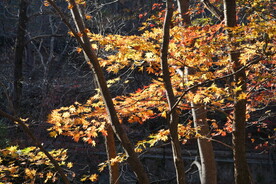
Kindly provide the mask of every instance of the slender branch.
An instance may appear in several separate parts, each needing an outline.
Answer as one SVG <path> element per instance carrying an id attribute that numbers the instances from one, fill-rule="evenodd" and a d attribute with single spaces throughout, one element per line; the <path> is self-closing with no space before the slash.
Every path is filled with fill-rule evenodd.
<path id="1" fill-rule="evenodd" d="M 211 141 L 219 143 L 232 150 L 233 150 L 233 147 L 225 143 L 224 143 L 221 141 L 211 138 L 204 136 L 199 137 L 202 139 L 206 139 Z"/>
<path id="2" fill-rule="evenodd" d="M 47 35 L 39 35 L 31 38 L 23 44 L 26 45 L 32 41 L 38 39 L 52 37 L 64 37 L 64 35 L 58 34 L 51 34 Z"/>
<path id="3" fill-rule="evenodd" d="M 43 147 L 41 142 L 37 139 L 26 124 L 21 120 L 4 112 L 5 111 L 0 110 L 0 116 L 4 117 L 18 123 L 20 125 L 21 125 L 24 131 L 33 141 L 36 145 L 36 146 L 40 148 L 40 149 L 49 159 L 54 166 L 54 167 L 60 175 L 62 179 L 65 184 L 69 184 L 70 183 L 68 179 L 64 173 L 62 168 L 60 167 L 58 163 L 47 150 Z"/>

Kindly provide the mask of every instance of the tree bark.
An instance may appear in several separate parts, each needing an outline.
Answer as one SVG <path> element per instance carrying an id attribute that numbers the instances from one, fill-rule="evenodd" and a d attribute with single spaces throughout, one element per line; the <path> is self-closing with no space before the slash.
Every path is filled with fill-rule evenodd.
<path id="1" fill-rule="evenodd" d="M 52 0 L 47 0 L 57 11 L 60 15 L 65 24 L 66 24 L 73 33 L 77 40 L 80 45 L 90 61 L 88 63 L 95 72 L 96 80 L 103 98 L 108 115 L 109 121 L 111 122 L 112 128 L 115 134 L 121 143 L 127 156 L 127 161 L 137 177 L 138 182 L 142 184 L 148 184 L 149 180 L 144 168 L 141 162 L 138 157 L 137 153 L 134 150 L 134 148 L 127 135 L 125 131 L 121 125 L 110 94 L 103 72 L 101 68 L 97 57 L 90 43 L 89 37 L 87 35 L 87 31 L 77 4 L 76 4 L 75 0 L 69 0 L 69 2 L 72 6 L 72 9 L 71 9 L 74 20 L 75 18 L 76 27 L 78 27 L 82 36 L 82 40 L 80 37 L 74 30 L 66 20 L 64 15 Z"/>
<path id="2" fill-rule="evenodd" d="M 201 184 L 216 184 L 217 182 L 217 171 L 214 152 L 213 149 L 212 143 L 205 139 L 198 138 L 197 140 L 199 152 L 200 157 L 201 167 L 199 174 L 200 174 Z M 198 125 L 201 129 L 198 133 L 204 137 L 204 136 L 208 137 L 209 135 L 209 126 L 206 119 L 207 119 L 207 111 L 204 104 L 196 104 L 192 102 L 191 103 L 193 120 L 194 124 L 194 127 L 198 127 Z M 178 6 L 178 11 L 184 11 L 186 12 L 181 12 L 181 15 L 188 15 L 188 13 L 189 1 L 185 0 L 178 0 L 178 4 L 182 6 Z M 188 75 L 194 75 L 197 71 L 193 68 L 185 67 L 185 73 L 181 72 L 180 75 L 185 78 L 188 83 Z M 182 24 L 185 25 L 191 25 L 190 18 L 185 17 L 182 17 L 183 21 L 187 21 Z M 196 90 L 196 89 L 192 90 L 195 94 Z M 183 7 L 186 6 L 186 8 Z"/>
<path id="3" fill-rule="evenodd" d="M 179 118 L 177 113 L 175 109 L 172 109 L 172 108 L 176 101 L 173 91 L 173 90 L 170 78 L 170 74 L 168 66 L 168 50 L 170 38 L 170 28 L 171 20 L 173 13 L 173 8 L 172 6 L 173 4 L 172 0 L 167 0 L 166 5 L 167 9 L 166 12 L 164 25 L 163 30 L 163 41 L 161 51 L 161 65 L 163 77 L 163 81 L 164 81 L 167 99 L 169 106 L 170 113 L 170 117 L 167 117 L 168 121 L 168 124 L 170 132 L 171 141 L 173 156 L 174 164 L 176 172 L 177 183 L 180 184 L 185 184 L 185 171 L 184 164 L 181 153 L 181 146 L 178 137 L 178 128 Z"/>
<path id="4" fill-rule="evenodd" d="M 246 120 L 246 99 L 238 99 L 239 95 L 246 92 L 246 79 L 245 68 L 243 70 L 235 74 L 234 77 L 235 87 L 241 86 L 242 89 L 234 94 L 234 118 L 233 127 L 232 140 L 233 148 L 234 170 L 234 176 L 236 184 L 246 184 L 250 183 L 250 178 L 249 171 L 246 158 L 245 140 L 246 136 L 245 134 Z M 234 27 L 237 25 L 236 16 L 236 0 L 224 0 L 224 14 L 226 26 L 230 27 Z M 242 66 L 239 61 L 240 51 L 230 51 L 230 58 L 233 64 L 233 71 L 235 72 L 239 70 Z M 229 33 L 228 31 L 229 41 L 232 36 L 230 31 Z"/>
<path id="5" fill-rule="evenodd" d="M 27 24 L 28 18 L 27 16 L 28 0 L 22 0 L 20 1 L 19 10 L 19 17 L 17 29 L 17 35 L 15 49 L 15 53 L 14 72 L 14 84 L 13 103 L 13 107 L 15 108 L 15 112 L 18 113 L 17 111 L 20 109 L 20 104 L 22 93 L 23 73 L 23 60 L 24 56 L 25 40 L 25 35 Z"/>

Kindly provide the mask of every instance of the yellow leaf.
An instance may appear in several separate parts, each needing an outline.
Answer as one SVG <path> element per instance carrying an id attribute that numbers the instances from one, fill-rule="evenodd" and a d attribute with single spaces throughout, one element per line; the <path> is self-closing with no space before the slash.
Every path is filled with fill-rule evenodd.
<path id="1" fill-rule="evenodd" d="M 68 34 L 73 37 L 74 37 L 74 36 L 73 32 L 69 31 Z"/>
<path id="2" fill-rule="evenodd" d="M 64 112 L 62 115 L 63 116 L 61 117 L 68 118 L 70 117 L 70 113 L 68 112 Z"/>
<path id="3" fill-rule="evenodd" d="M 73 166 L 73 164 L 74 163 L 71 162 L 67 163 L 67 167 L 70 168 L 74 167 Z"/>
<path id="4" fill-rule="evenodd" d="M 208 97 L 207 97 L 203 99 L 203 102 L 208 103 L 210 102 L 210 98 Z"/>
<path id="5" fill-rule="evenodd" d="M 161 115 L 162 117 L 166 118 L 167 114 L 166 111 L 163 111 Z"/>
<path id="6" fill-rule="evenodd" d="M 97 174 L 92 174 L 89 178 L 89 180 L 93 181 L 91 182 L 97 181 L 98 177 L 98 175 Z"/>
<path id="7" fill-rule="evenodd" d="M 246 93 L 242 92 L 238 97 L 237 99 L 240 100 L 246 99 L 247 95 Z"/>
<path id="8" fill-rule="evenodd" d="M 25 174 L 31 179 L 33 179 L 36 173 L 36 170 L 32 169 L 32 170 L 28 168 L 25 169 Z"/>
<path id="9" fill-rule="evenodd" d="M 53 131 L 49 133 L 50 137 L 52 137 L 56 138 L 57 136 L 58 135 L 56 131 Z"/>
<path id="10" fill-rule="evenodd" d="M 235 92 L 241 91 L 243 89 L 241 88 L 243 87 L 239 86 L 234 89 L 232 90 Z"/>
<path id="11" fill-rule="evenodd" d="M 200 94 L 196 94 L 193 99 L 194 104 L 195 103 L 198 103 L 201 99 L 201 95 Z"/>
<path id="12" fill-rule="evenodd" d="M 153 53 L 149 52 L 148 52 L 145 54 L 146 58 L 152 58 L 153 57 Z"/>

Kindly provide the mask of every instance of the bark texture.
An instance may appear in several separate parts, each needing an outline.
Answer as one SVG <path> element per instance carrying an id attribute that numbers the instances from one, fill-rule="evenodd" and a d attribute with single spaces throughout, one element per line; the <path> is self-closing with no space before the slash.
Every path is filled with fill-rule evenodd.
<path id="1" fill-rule="evenodd" d="M 241 86 L 242 90 L 239 91 L 234 94 L 234 118 L 233 127 L 232 140 L 233 148 L 234 170 L 235 184 L 249 184 L 250 180 L 249 171 L 246 158 L 245 140 L 246 136 L 245 134 L 246 120 L 246 99 L 238 99 L 239 95 L 246 92 L 246 76 L 244 68 L 243 70 L 235 74 L 234 77 L 235 87 Z M 230 27 L 234 27 L 237 25 L 236 16 L 236 0 L 224 0 L 224 14 L 226 26 Z M 242 66 L 239 61 L 240 51 L 231 51 L 230 58 L 233 63 L 233 72 L 238 71 Z M 231 39 L 231 32 L 228 31 L 229 39 Z"/>
<path id="2" fill-rule="evenodd" d="M 173 13 L 173 6 L 172 8 L 173 3 L 172 0 L 167 0 L 166 6 L 167 8 L 166 12 L 164 25 L 163 30 L 163 41 L 161 51 L 161 65 L 163 77 L 163 81 L 164 81 L 167 99 L 169 105 L 170 115 L 168 120 L 168 124 L 170 132 L 171 141 L 173 156 L 174 164 L 176 172 L 177 183 L 180 184 L 185 184 L 185 170 L 183 161 L 181 153 L 181 146 L 178 137 L 178 128 L 179 118 L 177 113 L 175 109 L 172 109 L 172 108 L 176 102 L 170 78 L 170 74 L 168 66 L 168 50 L 170 38 L 170 30 L 171 20 Z"/>

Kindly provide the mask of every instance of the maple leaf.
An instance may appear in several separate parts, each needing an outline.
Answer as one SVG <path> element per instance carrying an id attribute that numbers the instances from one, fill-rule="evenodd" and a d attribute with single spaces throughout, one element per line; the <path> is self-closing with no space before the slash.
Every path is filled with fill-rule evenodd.
<path id="1" fill-rule="evenodd" d="M 92 174 L 89 178 L 90 181 L 94 182 L 98 180 L 98 175 L 96 174 Z"/>
<path id="2" fill-rule="evenodd" d="M 247 94 L 243 92 L 240 94 L 239 95 L 237 99 L 239 100 L 243 100 L 247 98 Z"/>

